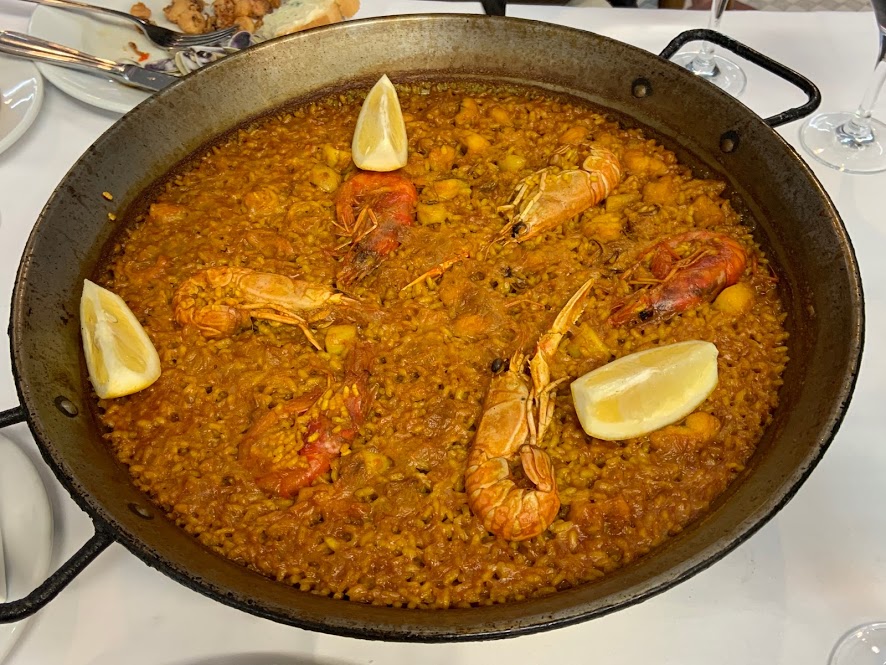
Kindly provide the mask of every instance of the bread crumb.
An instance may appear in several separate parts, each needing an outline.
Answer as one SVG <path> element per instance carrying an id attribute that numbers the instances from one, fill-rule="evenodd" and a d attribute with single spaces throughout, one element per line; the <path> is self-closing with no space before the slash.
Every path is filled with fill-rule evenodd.
<path id="1" fill-rule="evenodd" d="M 148 21 L 151 17 L 151 9 L 142 2 L 137 2 L 131 6 L 129 13 L 137 17 Z"/>

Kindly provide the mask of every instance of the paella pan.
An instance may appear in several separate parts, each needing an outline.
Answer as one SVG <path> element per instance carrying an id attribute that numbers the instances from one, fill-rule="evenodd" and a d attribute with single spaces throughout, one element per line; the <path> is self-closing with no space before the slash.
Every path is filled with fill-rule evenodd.
<path id="1" fill-rule="evenodd" d="M 204 158 L 178 166 L 175 178 L 162 179 L 150 196 L 136 201 L 146 186 L 168 171 L 170 163 L 184 159 L 206 139 L 180 142 L 162 161 L 145 154 L 144 169 L 136 183 L 121 188 L 110 187 L 106 179 L 100 191 L 115 191 L 115 198 L 134 203 L 133 210 L 140 210 L 126 233 L 104 226 L 93 234 L 86 260 L 79 264 L 72 284 L 87 276 L 127 293 L 127 284 L 143 286 L 151 280 L 136 273 L 159 267 L 158 298 L 166 303 L 166 312 L 159 306 L 133 303 L 144 318 L 148 309 L 167 320 L 155 329 L 188 340 L 193 349 L 211 349 L 216 355 L 222 343 L 189 321 L 175 321 L 174 294 L 189 278 L 207 279 L 206 267 L 227 269 L 224 279 L 286 274 L 290 280 L 308 278 L 311 283 L 333 284 L 343 297 L 354 302 L 333 303 L 334 309 L 306 325 L 269 320 L 271 316 L 243 317 L 237 333 L 247 344 L 265 344 L 264 352 L 273 354 L 273 348 L 300 348 L 291 357 L 274 359 L 289 362 L 288 369 L 307 372 L 298 390 L 271 388 L 263 404 L 243 399 L 243 410 L 232 417 L 240 419 L 235 429 L 251 442 L 235 446 L 234 456 L 250 457 L 239 476 L 220 470 L 219 479 L 230 487 L 253 482 L 251 492 L 262 492 L 266 501 L 292 501 L 338 484 L 355 494 L 361 487 L 349 485 L 348 467 L 365 484 L 367 468 L 382 469 L 386 487 L 370 486 L 370 505 L 395 489 L 414 492 L 407 497 L 430 497 L 421 511 L 445 494 L 462 496 L 437 515 L 453 514 L 452 532 L 469 524 L 467 538 L 458 541 L 493 546 L 509 557 L 537 561 L 593 540 L 588 534 L 603 534 L 613 540 L 595 551 L 607 553 L 596 565 L 587 559 L 575 562 L 575 569 L 583 572 L 557 580 L 557 572 L 520 586 L 532 576 L 533 565 L 523 570 L 502 565 L 499 571 L 480 570 L 477 580 L 455 579 L 467 595 L 436 605 L 411 591 L 386 597 L 387 590 L 376 582 L 377 598 L 369 594 L 361 600 L 395 607 L 370 607 L 325 596 L 359 594 L 360 579 L 348 582 L 346 592 L 289 572 L 291 585 L 262 580 L 256 573 L 211 554 L 158 515 L 135 489 L 125 468 L 114 463 L 88 415 L 90 405 L 87 395 L 74 399 L 82 391 L 82 376 L 71 377 L 68 390 L 49 390 L 54 393 L 42 415 L 56 421 L 59 418 L 69 432 L 57 433 L 68 439 L 72 422 L 92 431 L 77 444 L 84 456 L 107 472 L 102 479 L 78 473 L 74 484 L 84 505 L 95 511 L 94 498 L 112 489 L 113 501 L 127 497 L 123 512 L 93 512 L 99 526 L 94 542 L 77 564 L 85 564 L 106 540 L 109 531 L 146 559 L 176 577 L 196 586 L 202 591 L 265 616 L 334 632 L 396 639 L 460 639 L 480 636 L 502 636 L 577 621 L 650 595 L 720 556 L 763 522 L 794 490 L 825 447 L 851 388 L 858 347 L 847 349 L 836 360 L 849 361 L 845 382 L 819 384 L 814 397 L 806 389 L 822 369 L 834 376 L 833 368 L 817 368 L 813 359 L 824 362 L 825 355 L 809 354 L 816 346 L 827 342 L 822 329 L 807 325 L 797 329 L 798 312 L 839 310 L 850 329 L 859 329 L 858 309 L 849 306 L 859 298 L 858 283 L 841 281 L 854 273 L 851 251 L 840 251 L 848 262 L 846 271 L 829 276 L 836 283 L 812 287 L 796 256 L 808 250 L 784 242 L 787 227 L 797 215 L 790 211 L 785 190 L 774 196 L 772 191 L 795 177 L 814 195 L 807 203 L 815 218 L 832 220 L 823 224 L 820 241 L 844 242 L 840 225 L 821 193 L 809 183 L 811 176 L 796 164 L 792 153 L 759 121 L 741 114 L 741 121 L 727 113 L 716 127 L 704 127 L 697 137 L 671 138 L 685 130 L 668 110 L 680 107 L 680 95 L 668 94 L 667 83 L 675 81 L 691 86 L 699 84 L 666 66 L 652 76 L 640 76 L 629 56 L 621 65 L 631 74 L 619 76 L 615 71 L 611 83 L 602 83 L 599 90 L 581 92 L 570 76 L 582 79 L 587 73 L 580 68 L 565 74 L 560 59 L 542 74 L 531 70 L 546 67 L 536 60 L 520 63 L 527 70 L 526 78 L 508 75 L 495 58 L 485 59 L 486 71 L 473 73 L 457 67 L 446 72 L 463 74 L 454 84 L 452 75 L 433 85 L 425 82 L 434 80 L 428 73 L 397 77 L 395 66 L 381 54 L 373 73 L 384 68 L 402 86 L 406 113 L 414 115 L 413 140 L 421 140 L 420 123 L 428 124 L 435 112 L 455 133 L 449 138 L 456 147 L 456 160 L 444 178 L 427 163 L 436 145 L 413 151 L 421 155 L 422 164 L 405 171 L 416 190 L 413 205 L 416 214 L 407 234 L 397 234 L 399 245 L 390 253 L 376 252 L 381 259 L 366 273 L 353 280 L 339 271 L 342 263 L 353 259 L 352 243 L 359 243 L 362 233 L 327 225 L 318 230 L 316 239 L 309 232 L 287 238 L 295 255 L 289 255 L 284 243 L 269 235 L 243 240 L 236 255 L 244 258 L 225 261 L 211 253 L 220 249 L 211 240 L 193 251 L 172 255 L 166 264 L 139 245 L 138 229 L 163 229 L 164 206 L 173 206 L 167 223 L 174 225 L 176 196 L 187 196 L 177 185 L 202 169 L 222 173 L 243 149 L 263 151 L 275 141 L 260 133 L 273 130 L 273 117 L 227 136 L 228 145 L 239 146 L 228 154 L 217 140 L 215 149 L 203 152 Z M 560 347 L 551 359 L 553 382 L 560 378 L 559 373 L 572 378 L 615 356 L 621 356 L 647 344 L 702 338 L 729 314 L 766 322 L 759 330 L 754 320 L 745 329 L 772 352 L 759 367 L 777 368 L 762 378 L 779 395 L 754 415 L 756 454 L 740 442 L 729 450 L 739 450 L 738 456 L 724 462 L 730 469 L 724 478 L 711 481 L 717 490 L 701 489 L 707 501 L 689 507 L 673 522 L 659 522 L 660 534 L 646 529 L 630 512 L 630 502 L 621 497 L 592 496 L 592 487 L 605 480 L 594 474 L 607 468 L 607 459 L 614 465 L 645 467 L 638 459 L 657 450 L 683 448 L 698 432 L 744 431 L 717 407 L 701 410 L 707 415 L 676 424 L 683 428 L 655 444 L 650 439 L 625 451 L 624 445 L 607 448 L 601 441 L 577 453 L 580 428 L 569 413 L 569 394 L 563 390 L 550 392 L 555 417 L 548 424 L 547 438 L 557 442 L 546 454 L 553 459 L 560 505 L 545 518 L 544 535 L 533 533 L 524 540 L 494 519 L 486 521 L 462 490 L 474 433 L 471 428 L 483 430 L 483 402 L 496 376 L 504 377 L 522 370 L 519 354 L 537 355 L 539 340 L 556 331 L 566 305 L 583 289 L 582 314 L 570 319 Z M 289 437 L 296 442 L 319 419 L 318 413 L 309 411 L 316 402 L 302 412 L 294 405 L 285 418 L 280 407 L 324 389 L 327 401 L 346 400 L 342 385 L 358 386 L 345 377 L 367 376 L 373 405 L 364 412 L 339 408 L 362 431 L 339 447 L 339 454 L 310 484 L 297 483 L 296 492 L 282 491 L 282 484 L 276 476 L 262 488 L 261 478 L 282 471 L 267 446 L 277 446 Z M 596 182 L 602 169 L 586 164 L 590 151 L 607 151 L 616 157 L 621 172 L 590 212 L 572 215 L 555 229 L 541 231 L 535 237 L 519 238 L 527 226 L 517 191 L 543 171 L 556 183 L 556 175 L 576 171 L 591 174 Z M 728 289 L 744 284 L 752 295 L 752 309 L 742 310 L 744 297 L 726 299 L 715 307 L 717 292 L 676 312 L 663 312 L 661 318 L 648 316 L 646 307 L 634 307 L 670 275 L 686 274 L 702 254 L 712 252 L 719 259 L 742 256 L 737 278 L 728 277 Z M 336 205 L 337 193 L 362 175 L 346 165 L 336 168 L 336 155 L 322 146 L 342 151 L 341 138 L 321 133 L 316 154 L 288 154 L 295 172 L 304 171 L 296 180 L 322 192 L 324 178 L 332 177 L 321 168 L 312 183 L 310 170 L 321 165 L 337 173 L 341 181 L 320 195 L 299 198 L 303 202 L 317 204 L 327 218 Z M 448 444 L 454 451 L 452 464 L 442 464 L 426 443 L 436 438 L 426 431 L 411 439 L 413 443 L 401 444 L 407 430 L 383 429 L 387 421 L 410 422 L 393 416 L 433 401 L 434 391 L 444 405 L 437 413 L 448 418 L 425 418 L 425 422 L 444 420 L 439 430 L 448 433 L 462 429 Z M 511 120 L 513 150 L 508 154 L 483 155 L 470 147 L 473 133 L 489 143 L 494 153 L 498 145 L 483 133 L 502 134 L 508 126 L 502 113 L 531 113 L 534 96 L 550 105 L 535 116 L 546 115 L 559 131 Z M 521 22 L 484 23 L 482 31 L 473 28 L 475 19 L 445 18 L 463 43 L 479 43 L 490 27 L 512 41 L 516 34 L 530 40 L 551 29 Z M 330 97 L 309 94 L 303 111 L 312 104 L 334 119 L 329 125 L 352 123 L 358 104 L 342 104 L 339 116 L 322 106 L 352 95 L 358 101 L 366 88 L 358 86 Z M 739 174 L 746 160 L 758 169 L 760 163 L 746 152 L 746 145 L 767 146 L 771 160 L 765 167 L 778 175 L 758 184 L 757 180 L 742 180 Z M 332 527 L 338 531 L 324 534 L 323 553 L 348 550 L 347 543 L 358 542 L 365 533 L 334 541 L 348 531 L 341 528 L 353 515 L 336 525 L 335 511 L 327 515 Z M 261 230 L 277 233 L 283 228 L 274 221 L 275 214 L 286 214 L 272 206 L 260 211 L 263 199 L 255 196 L 252 214 L 268 222 Z M 137 422 L 133 414 L 118 413 L 118 407 L 102 404 L 102 417 L 114 420 L 113 432 L 127 432 L 126 419 Z M 494 165 L 499 173 L 509 173 L 502 165 L 527 159 L 512 175 L 498 178 L 494 187 L 484 191 L 484 170 Z M 423 41 L 429 34 L 420 30 L 444 18 L 409 19 L 398 22 L 405 35 L 417 29 Z M 700 87 L 697 92 L 724 111 L 748 113 L 735 107 L 734 101 Z M 619 544 L 620 553 L 610 547 L 620 537 L 624 541 L 626 527 L 644 531 L 651 541 Z M 408 383 L 417 400 L 388 396 L 386 383 Z M 354 362 L 347 360 L 366 347 L 363 341 L 376 343 L 369 349 L 368 371 L 354 370 Z M 143 486 L 164 509 L 176 511 L 176 497 L 160 495 L 166 490 Z M 268 422 L 272 437 L 252 437 L 249 430 L 262 429 L 259 406 L 269 414 L 276 413 Z M 472 100 L 482 121 L 460 126 L 455 119 L 461 112 L 473 113 Z M 331 328 L 342 334 L 344 349 L 333 344 L 327 349 L 326 336 Z M 41 384 L 33 376 L 18 385 L 28 404 L 28 393 Z M 690 207 L 692 215 L 656 214 L 670 205 Z M 411 613 L 398 607 L 463 607 L 453 610 Z M 127 450 L 114 444 L 132 470 L 138 444 Z M 567 549 L 532 552 L 534 542 L 557 543 Z M 519 491 L 533 492 L 515 466 L 511 471 Z M 810 447 L 778 445 L 786 436 L 799 436 Z M 624 330 L 623 339 L 609 338 L 599 323 L 615 324 L 606 327 Z M 568 30 L 557 36 L 577 44 L 588 37 Z M 389 541 L 397 526 L 393 517 L 388 532 L 378 536 L 373 546 Z M 198 84 L 219 69 L 210 67 L 188 90 L 205 94 Z M 553 256 L 565 267 L 556 274 L 545 274 Z M 728 484 L 704 519 L 689 525 Z M 678 332 L 674 321 L 693 321 L 693 331 Z M 610 251 L 625 232 L 635 243 Z M 68 312 L 79 288 L 64 289 Z M 492 590 L 510 587 L 506 582 L 517 580 L 513 596 Z M 435 235 L 448 223 L 458 238 Z M 308 354 L 323 357 L 326 368 L 311 365 Z M 287 573 L 271 572 L 277 565 L 261 571 L 285 582 Z M 201 404 L 217 391 L 201 385 Z M 701 140 L 714 140 L 714 153 L 700 149 Z M 446 336 L 446 344 L 436 346 L 427 342 L 435 335 Z M 810 429 L 830 422 L 823 431 L 828 433 L 809 437 Z M 520 139 L 520 131 L 545 137 L 541 141 Z M 298 214 L 307 220 L 303 228 L 313 228 L 310 209 Z M 367 445 L 366 429 L 384 432 Z M 791 164 L 790 170 L 775 168 L 779 155 Z M 121 211 L 117 202 L 113 208 L 103 198 L 97 204 L 105 210 Z M 404 554 L 402 566 L 405 571 L 410 564 L 428 570 Z M 417 320 L 419 312 L 441 312 L 427 321 Z M 439 471 L 440 482 L 430 481 L 430 488 L 419 476 L 432 476 Z M 673 535 L 664 547 L 645 554 L 664 540 L 660 536 Z M 131 251 L 136 262 L 114 263 Z M 451 368 L 449 377 L 434 375 L 438 368 Z M 597 49 L 612 45 L 598 38 L 592 38 Z M 781 374 L 787 353 L 783 342 L 787 339 L 791 358 Z M 367 339 L 349 342 L 352 329 Z M 664 273 L 652 263 L 673 262 Z M 523 309 L 513 316 L 510 301 L 524 300 L 515 306 Z M 420 586 L 429 580 L 409 569 Z M 732 149 L 722 150 L 724 136 L 731 138 Z M 664 512 L 680 512 L 675 503 L 663 507 Z M 24 325 L 31 332 L 40 328 L 30 319 Z M 400 337 L 387 336 L 381 329 L 396 329 Z M 263 187 L 260 177 L 252 182 L 254 192 Z M 306 593 L 288 587 L 301 585 L 307 579 Z M 630 49 L 618 54 L 646 58 Z M 597 577 L 597 570 L 605 575 L 601 582 L 585 583 Z M 31 421 L 39 436 L 44 423 Z M 711 455 L 702 445 L 696 452 L 703 457 Z M 264 154 L 270 160 L 278 159 L 270 148 Z M 253 568 L 261 570 L 264 563 L 255 558 Z M 633 119 L 623 112 L 634 105 Z M 490 87 L 486 82 L 495 73 L 496 83 Z M 832 391 L 844 391 L 835 403 Z M 89 492 L 82 492 L 81 481 L 89 484 Z M 372 29 L 378 22 L 367 22 L 363 29 Z M 412 475 L 396 477 L 407 467 Z M 570 471 L 571 460 L 583 460 Z M 638 79 L 647 93 L 639 94 Z M 283 264 L 298 263 L 298 271 Z M 128 298 L 144 288 L 132 288 Z M 102 249 L 111 246 L 102 262 Z M 393 314 L 388 302 L 399 305 Z M 30 259 L 28 270 L 40 262 Z M 725 370 L 721 380 L 732 381 Z M 306 518 L 323 523 L 315 514 Z M 604 168 L 611 167 L 612 160 L 604 160 Z M 231 344 L 230 337 L 222 337 L 223 344 Z M 202 306 L 201 296 L 191 299 Z M 492 607 L 475 607 L 492 601 Z M 69 349 L 79 358 L 79 348 Z M 122 520 L 128 525 L 118 532 Z M 442 354 L 457 351 L 452 358 Z"/>

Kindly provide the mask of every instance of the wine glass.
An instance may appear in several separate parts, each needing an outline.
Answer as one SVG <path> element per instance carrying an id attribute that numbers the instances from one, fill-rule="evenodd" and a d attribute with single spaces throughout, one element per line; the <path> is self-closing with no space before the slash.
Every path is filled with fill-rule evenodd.
<path id="1" fill-rule="evenodd" d="M 829 665 L 884 665 L 886 661 L 886 622 L 876 622 L 858 626 L 852 629 L 842 636 L 833 649 L 828 662 Z"/>
<path id="2" fill-rule="evenodd" d="M 708 42 L 703 42 L 698 52 L 682 52 L 675 55 L 671 60 L 695 74 L 716 85 L 725 91 L 737 97 L 743 92 L 746 84 L 746 77 L 744 71 L 732 61 L 715 53 L 713 45 Z M 720 22 L 729 0 L 712 0 L 708 29 L 718 31 Z"/>
<path id="3" fill-rule="evenodd" d="M 870 83 L 858 108 L 853 112 L 833 112 L 817 114 L 808 120 L 800 130 L 801 143 L 814 159 L 830 167 L 849 173 L 874 173 L 886 170 L 886 124 L 871 117 L 872 109 L 886 77 L 886 0 L 872 0 L 879 29 L 880 45 L 878 60 Z"/>

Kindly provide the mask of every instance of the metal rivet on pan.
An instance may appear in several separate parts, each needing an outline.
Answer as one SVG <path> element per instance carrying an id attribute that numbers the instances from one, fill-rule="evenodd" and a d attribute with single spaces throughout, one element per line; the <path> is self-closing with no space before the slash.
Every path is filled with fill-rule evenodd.
<path id="1" fill-rule="evenodd" d="M 154 515 L 151 511 L 144 507 L 136 503 L 129 503 L 128 506 L 130 510 L 138 516 L 144 519 L 149 520 L 153 519 Z"/>
<path id="2" fill-rule="evenodd" d="M 723 153 L 731 153 L 738 149 L 740 139 L 739 134 L 734 130 L 730 130 L 723 133 L 720 138 L 720 148 Z"/>
<path id="3" fill-rule="evenodd" d="M 79 414 L 79 411 L 75 404 L 68 399 L 62 396 L 57 396 L 54 401 L 55 406 L 66 416 L 73 418 Z"/>
<path id="4" fill-rule="evenodd" d="M 632 84 L 632 94 L 638 98 L 644 98 L 652 95 L 652 86 L 648 79 L 642 78 L 637 78 Z"/>

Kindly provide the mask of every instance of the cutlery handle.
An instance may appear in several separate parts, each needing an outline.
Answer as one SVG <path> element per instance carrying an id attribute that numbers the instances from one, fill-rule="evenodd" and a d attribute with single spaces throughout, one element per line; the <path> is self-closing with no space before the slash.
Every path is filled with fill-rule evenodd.
<path id="1" fill-rule="evenodd" d="M 74 0 L 25 0 L 37 4 L 49 6 L 65 9 L 70 9 L 90 11 L 101 13 L 125 19 L 130 21 L 141 22 L 139 18 L 130 14 L 110 8 L 92 5 Z"/>
<path id="2" fill-rule="evenodd" d="M 0 30 L 0 51 L 12 55 L 45 61 L 75 69 L 86 71 L 100 70 L 112 75 L 120 75 L 122 71 L 122 66 L 113 61 L 90 55 L 69 47 L 17 32 Z"/>

